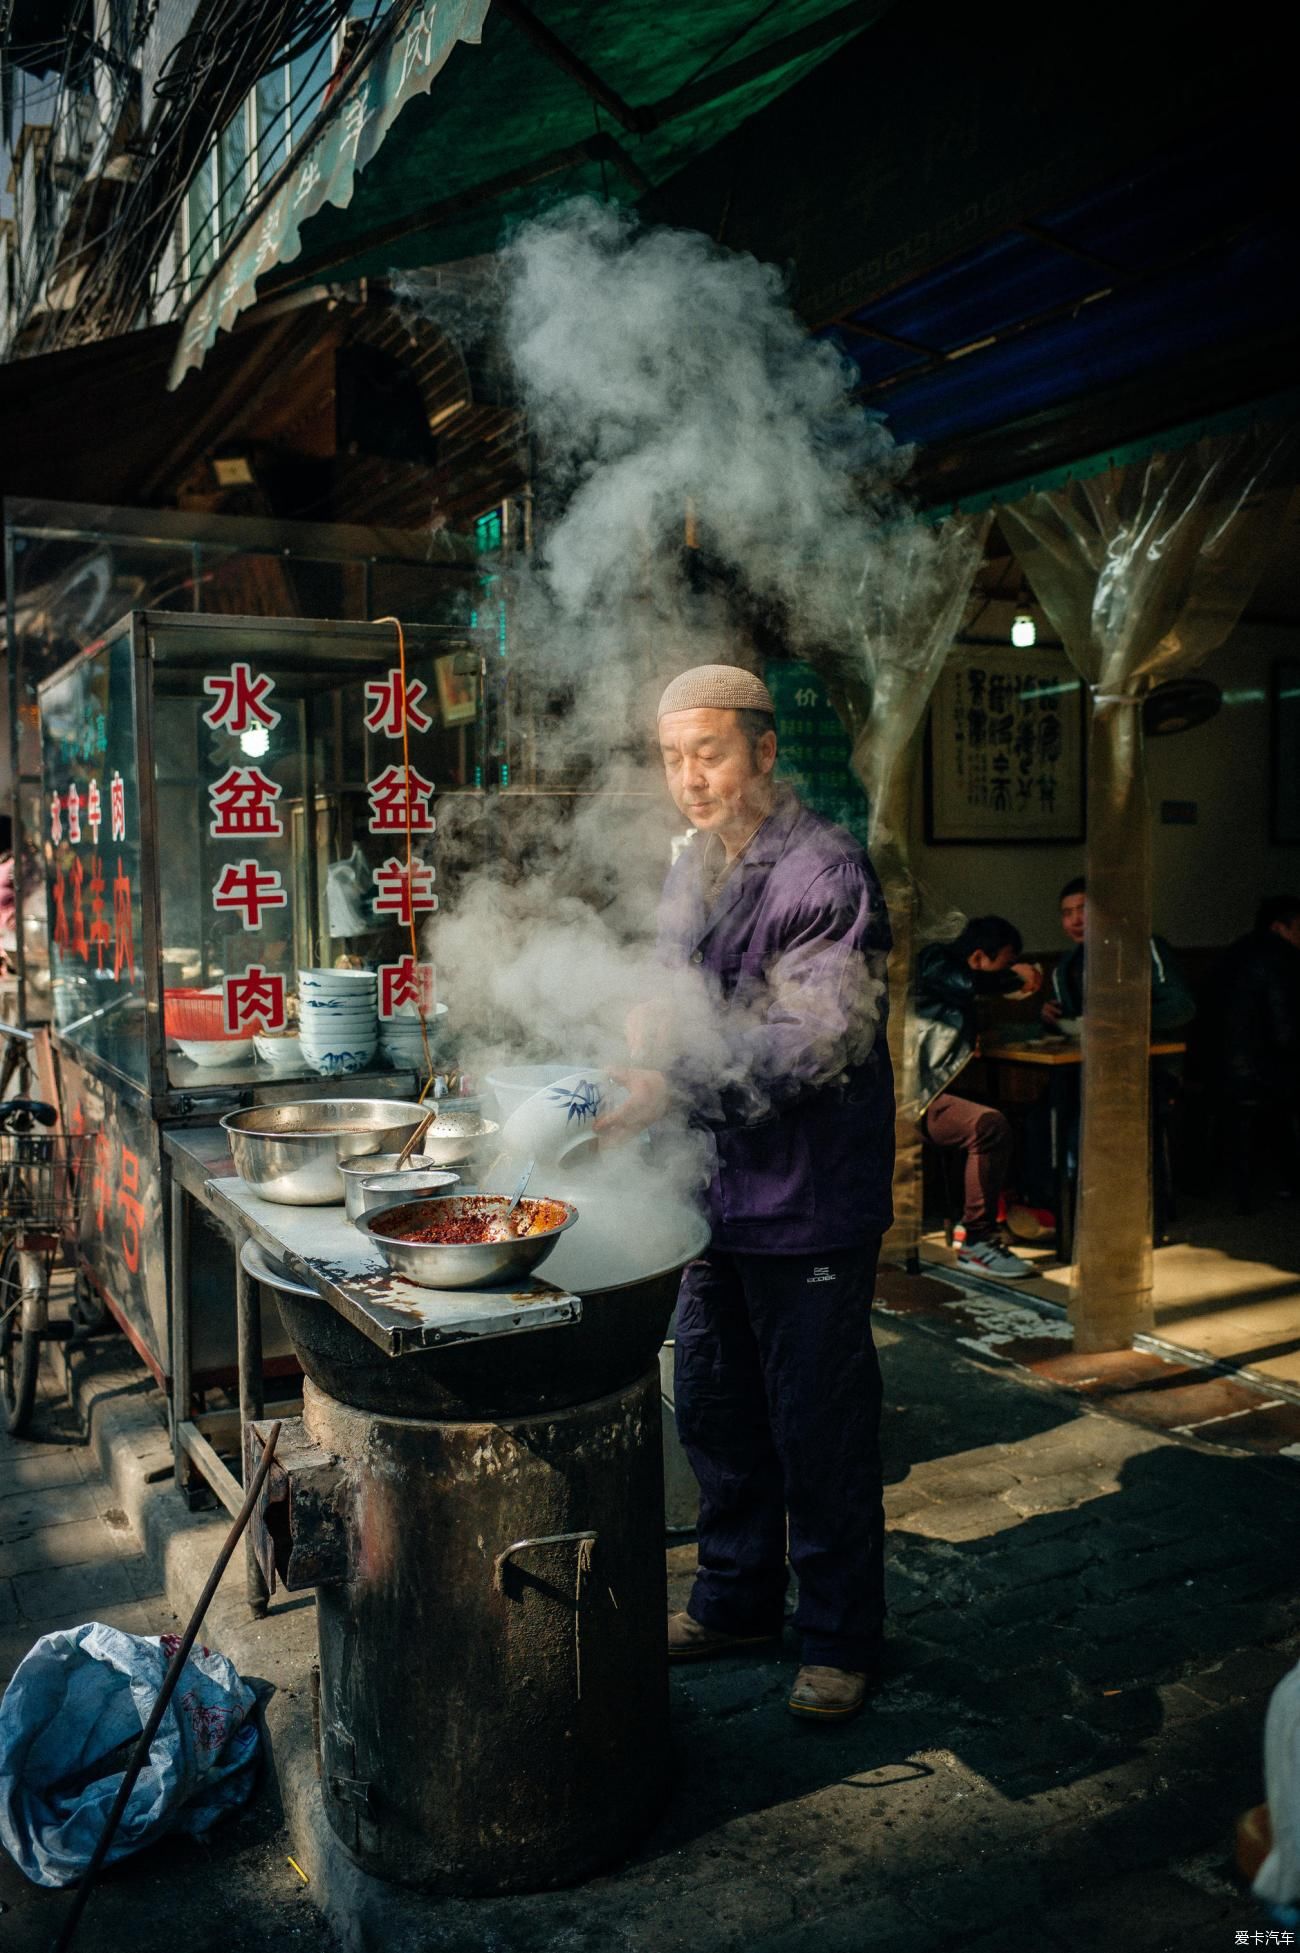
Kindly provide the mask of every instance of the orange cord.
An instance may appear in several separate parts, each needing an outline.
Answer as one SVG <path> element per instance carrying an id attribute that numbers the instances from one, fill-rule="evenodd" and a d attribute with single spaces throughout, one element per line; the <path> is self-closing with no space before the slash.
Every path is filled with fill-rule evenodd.
<path id="1" fill-rule="evenodd" d="M 406 648 L 403 626 L 396 616 L 386 616 L 373 621 L 393 625 L 397 634 L 401 692 L 401 728 L 404 776 L 406 794 L 405 807 L 406 868 L 408 896 L 408 923 L 415 976 L 416 1002 L 427 1078 L 416 1102 L 422 1103 L 434 1084 L 433 1064 L 421 999 L 419 977 L 420 957 L 413 896 L 413 845 L 411 771 L 410 767 Z"/>

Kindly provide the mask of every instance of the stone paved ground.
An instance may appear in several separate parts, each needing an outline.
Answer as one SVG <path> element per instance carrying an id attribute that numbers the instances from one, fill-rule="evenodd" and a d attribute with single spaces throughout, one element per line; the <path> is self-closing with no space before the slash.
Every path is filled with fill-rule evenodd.
<path id="1" fill-rule="evenodd" d="M 398 1953 L 907 1953 L 915 1948 L 1026 1948 L 1054 1953 L 1214 1953 L 1271 1924 L 1231 1872 L 1232 1822 L 1261 1795 L 1260 1734 L 1270 1687 L 1300 1654 L 1300 1505 L 1295 1460 L 1239 1455 L 1100 1413 L 1067 1392 L 903 1320 L 881 1320 L 893 1615 L 889 1687 L 862 1718 L 839 1730 L 796 1723 L 783 1708 L 796 1650 L 687 1668 L 673 1677 L 678 1775 L 671 1810 L 629 1865 L 576 1891 L 473 1904 L 418 1901 L 372 1884 L 332 1918 L 344 1947 Z M 324 1948 L 315 1913 L 285 1897 L 278 1812 L 269 1789 L 260 1808 L 204 1854 L 176 1845 L 121 1870 L 98 1904 L 87 1948 L 294 1945 L 296 1926 Z M 293 1745 L 305 1742 L 305 1697 L 283 1687 L 273 1707 L 281 1777 Z M 272 1609 L 260 1672 L 269 1672 L 272 1640 L 303 1620 Z M 675 1601 L 686 1596 L 692 1548 L 669 1554 Z M 327 1905 L 330 1865 L 311 1859 L 312 1897 Z M 211 1873 L 202 1917 L 189 1896 L 204 1866 Z"/>
<path id="2" fill-rule="evenodd" d="M 877 1308 L 884 1316 L 904 1318 L 1061 1386 L 1121 1418 L 1227 1450 L 1300 1460 L 1300 1399 L 1291 1383 L 1249 1373 L 1166 1344 L 1104 1353 L 1075 1354 L 1067 1315 L 1057 1302 L 1013 1285 L 995 1283 L 951 1269 L 912 1276 L 884 1267 L 878 1281 Z M 1285 1341 L 1272 1347 L 1273 1355 L 1292 1347 Z"/>
<path id="3" fill-rule="evenodd" d="M 17 1442 L 0 1429 L 0 1689 L 40 1633 L 94 1619 L 143 1635 L 175 1631 L 178 1625 L 123 1510 L 116 1504 L 55 1375 L 57 1358 L 47 1354 L 33 1438 Z M 289 1953 L 297 1947 L 327 1948 L 329 1936 L 284 1858 L 288 1848 L 273 1779 L 267 1778 L 251 1806 L 204 1845 L 171 1840 L 107 1874 L 89 1907 L 75 1944 L 85 1953 Z M 5 1953 L 46 1953 L 67 1899 L 32 1887 L 0 1849 L 0 1948 Z M 94 1347 L 110 1393 L 120 1391 L 123 1344 L 116 1337 Z M 170 1475 L 165 1440 L 159 1431 L 157 1469 Z M 142 1371 L 139 1383 L 127 1378 L 127 1390 L 149 1390 Z"/>
<path id="4" fill-rule="evenodd" d="M 690 1833 L 692 1805 L 717 1814 L 710 1845 L 725 1853 L 759 1845 L 774 1901 L 779 1884 L 788 1922 L 769 1915 L 743 1942 L 752 1953 L 852 1953 L 935 1944 L 1153 1950 L 1230 1948 L 1234 1929 L 1269 1925 L 1229 1873 L 1232 1821 L 1260 1796 L 1260 1722 L 1270 1688 L 1300 1654 L 1300 1481 L 1295 1464 L 1229 1458 L 1084 1410 L 1062 1393 L 976 1363 L 948 1342 L 883 1326 L 893 1682 L 866 1718 L 841 1731 L 804 1730 L 781 1713 L 789 1665 L 766 1661 L 683 1674 L 678 1727 L 688 1786 L 667 1835 Z"/>

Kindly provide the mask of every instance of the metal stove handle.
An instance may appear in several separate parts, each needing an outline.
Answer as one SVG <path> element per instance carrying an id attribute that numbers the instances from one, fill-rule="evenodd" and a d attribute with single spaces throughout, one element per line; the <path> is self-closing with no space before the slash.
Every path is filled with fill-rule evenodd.
<path id="1" fill-rule="evenodd" d="M 590 1560 L 590 1551 L 597 1539 L 597 1534 L 593 1529 L 526 1538 L 514 1542 L 494 1558 L 493 1587 L 499 1593 L 506 1593 L 505 1576 L 506 1568 L 514 1556 L 531 1548 L 570 1543 L 585 1544 L 588 1550 L 580 1556 L 580 1571 L 585 1571 Z"/>

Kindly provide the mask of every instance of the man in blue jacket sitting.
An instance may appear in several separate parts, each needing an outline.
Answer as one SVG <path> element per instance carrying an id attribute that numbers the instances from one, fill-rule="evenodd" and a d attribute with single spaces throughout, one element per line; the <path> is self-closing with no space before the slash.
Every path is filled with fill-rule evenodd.
<path id="1" fill-rule="evenodd" d="M 630 1134 L 658 1120 L 674 1101 L 712 1137 L 715 1165 L 706 1200 L 713 1230 L 709 1251 L 684 1272 L 678 1307 L 675 1358 L 677 1427 L 701 1488 L 698 1572 L 688 1609 L 668 1619 L 670 1656 L 701 1658 L 780 1637 L 789 1558 L 798 1578 L 802 1661 L 788 1705 L 798 1715 L 835 1721 L 858 1711 L 877 1672 L 885 1611 L 879 1426 L 882 1384 L 869 1321 L 879 1245 L 892 1217 L 893 1085 L 885 1034 L 888 923 L 878 881 L 860 845 L 775 782 L 776 736 L 772 700 L 761 680 L 734 666 L 702 666 L 680 675 L 659 701 L 658 736 L 671 797 L 697 832 L 670 871 L 662 897 L 659 947 L 672 1007 L 644 1014 L 632 1030 L 645 1056 L 652 1018 L 656 1061 L 622 1074 L 631 1096 L 600 1130 Z"/>

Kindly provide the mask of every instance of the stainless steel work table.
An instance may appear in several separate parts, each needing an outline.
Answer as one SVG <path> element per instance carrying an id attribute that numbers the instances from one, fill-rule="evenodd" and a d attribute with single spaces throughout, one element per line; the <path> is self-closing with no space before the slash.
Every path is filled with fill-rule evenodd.
<path id="1" fill-rule="evenodd" d="M 394 1360 L 409 1351 L 518 1334 L 578 1320 L 581 1300 L 534 1277 L 505 1291 L 432 1290 L 391 1275 L 367 1239 L 347 1220 L 343 1206 L 296 1207 L 262 1201 L 236 1175 L 224 1131 L 217 1125 L 166 1130 L 162 1141 L 171 1170 L 171 1424 L 177 1483 L 183 1492 L 193 1469 L 234 1514 L 243 1502 L 243 1488 L 192 1415 L 192 1367 L 190 1359 L 189 1199 L 203 1207 L 231 1239 L 234 1264 L 239 1410 L 207 1418 L 208 1425 L 238 1419 L 239 1455 L 244 1458 L 244 1430 L 249 1422 L 267 1415 L 259 1297 L 239 1253 L 249 1237 Z M 265 1611 L 267 1593 L 251 1550 L 247 1558 L 250 1602 L 256 1613 Z"/>

